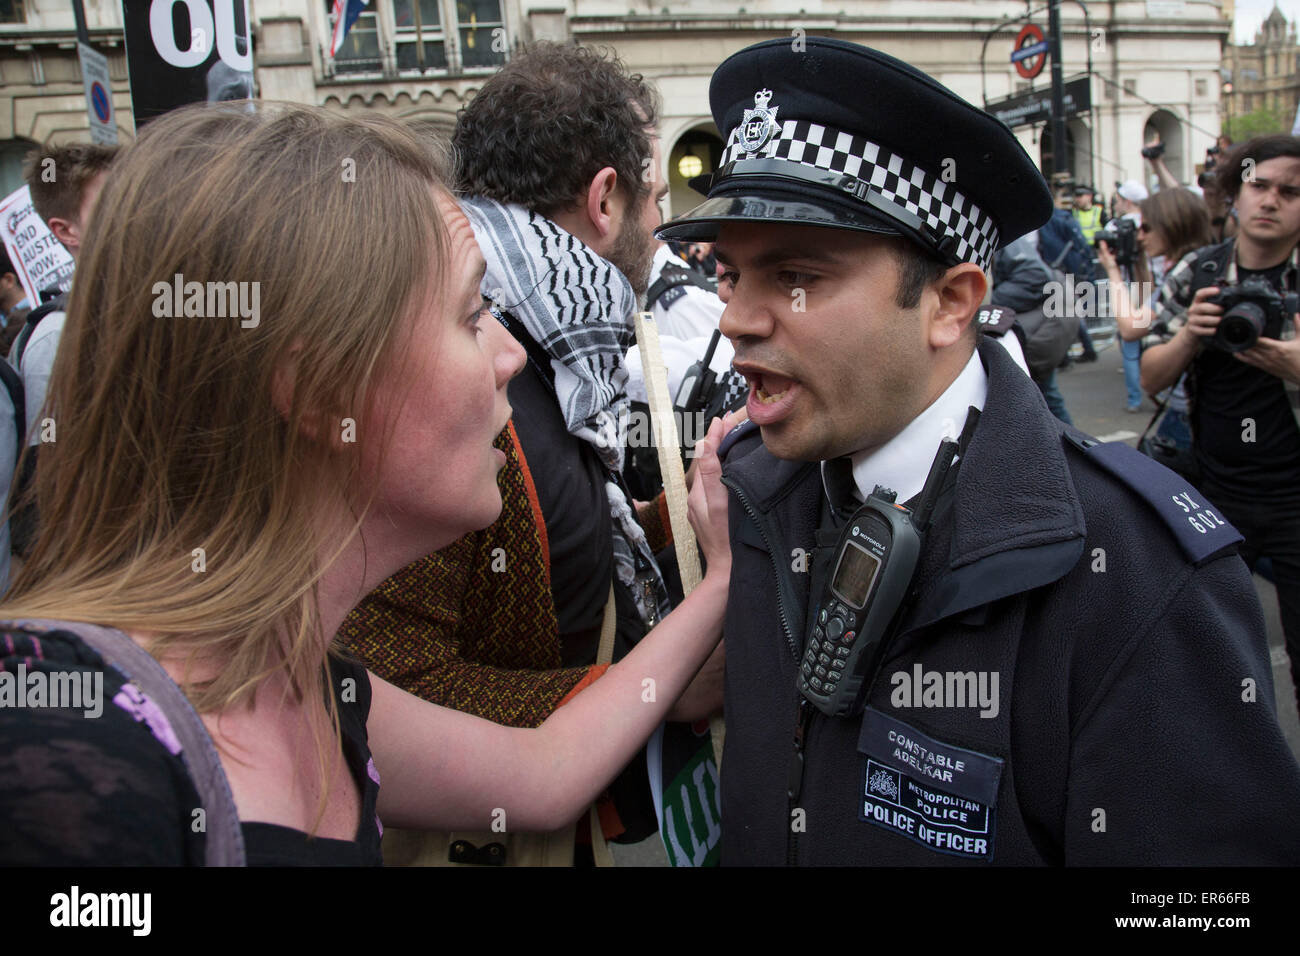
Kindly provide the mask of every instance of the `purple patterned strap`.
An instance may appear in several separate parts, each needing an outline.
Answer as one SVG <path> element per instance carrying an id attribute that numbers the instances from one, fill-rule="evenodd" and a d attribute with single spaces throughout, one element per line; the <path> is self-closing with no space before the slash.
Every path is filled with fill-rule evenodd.
<path id="1" fill-rule="evenodd" d="M 112 702 L 128 713 L 138 722 L 144 723 L 155 738 L 174 755 L 180 755 L 183 749 L 165 714 L 153 701 L 132 684 L 124 683 Z"/>

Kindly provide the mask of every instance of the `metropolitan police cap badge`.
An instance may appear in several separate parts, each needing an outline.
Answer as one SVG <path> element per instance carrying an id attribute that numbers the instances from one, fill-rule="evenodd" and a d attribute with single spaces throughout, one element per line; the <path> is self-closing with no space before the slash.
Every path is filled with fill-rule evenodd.
<path id="1" fill-rule="evenodd" d="M 755 109 L 746 109 L 739 130 L 739 143 L 746 152 L 754 152 L 763 148 L 777 131 L 776 118 L 779 107 L 767 108 L 772 95 L 772 90 L 764 89 L 754 93 Z"/>

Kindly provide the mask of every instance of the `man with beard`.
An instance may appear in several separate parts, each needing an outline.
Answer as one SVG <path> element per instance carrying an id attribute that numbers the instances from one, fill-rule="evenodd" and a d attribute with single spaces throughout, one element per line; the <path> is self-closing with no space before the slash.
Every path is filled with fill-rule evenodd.
<path id="1" fill-rule="evenodd" d="M 481 290 L 496 316 L 526 348 L 529 362 L 508 387 L 514 421 L 497 442 L 508 458 L 500 477 L 504 512 L 496 524 L 402 570 L 369 595 L 341 629 L 352 649 L 379 675 L 424 698 L 513 726 L 535 726 L 604 670 L 596 661 L 606 621 L 613 632 L 616 660 L 670 609 L 669 594 L 654 554 L 669 542 L 663 499 L 638 509 L 620 479 L 625 452 L 620 424 L 628 404 L 624 355 L 634 340 L 633 318 L 648 284 L 666 183 L 661 172 L 657 94 L 639 75 L 630 75 L 617 60 L 580 46 L 539 43 L 519 53 L 485 84 L 459 116 L 453 140 L 461 202 L 487 262 Z M 653 833 L 655 822 L 643 761 L 635 762 L 612 788 L 615 800 L 599 808 L 604 835 L 631 842 Z M 720 653 L 679 702 L 672 718 L 691 722 L 708 716 L 721 706 Z M 386 860 L 446 863 L 449 844 L 408 836 L 384 840 Z M 477 845 L 501 842 L 498 833 L 451 842 L 454 862 L 479 860 Z M 573 861 L 573 838 L 527 862 Z"/>

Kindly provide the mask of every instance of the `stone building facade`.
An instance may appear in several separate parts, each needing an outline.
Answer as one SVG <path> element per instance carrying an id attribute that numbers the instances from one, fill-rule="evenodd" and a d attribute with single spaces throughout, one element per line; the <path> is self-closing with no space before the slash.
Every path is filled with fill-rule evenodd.
<path id="1" fill-rule="evenodd" d="M 1260 110 L 1268 111 L 1285 120 L 1285 129 L 1290 130 L 1290 122 L 1300 104 L 1300 46 L 1297 42 L 1297 25 L 1293 22 L 1288 23 L 1276 4 L 1257 32 L 1253 44 L 1230 45 L 1225 51 L 1223 78 L 1225 84 L 1231 84 L 1230 92 L 1225 86 L 1224 117 L 1240 116 Z"/>
<path id="2" fill-rule="evenodd" d="M 722 58 L 750 43 L 771 37 L 836 36 L 873 46 L 916 65 L 977 105 L 1030 88 L 1013 70 L 1009 56 L 1026 8 L 1023 0 L 456 0 L 372 0 L 336 57 L 330 57 L 331 0 L 249 0 L 253 24 L 255 72 L 260 96 L 344 110 L 371 109 L 444 130 L 451 128 L 457 111 L 517 45 L 539 37 L 613 47 L 630 66 L 656 81 L 665 101 L 660 126 L 670 187 L 667 213 L 678 214 L 694 202 L 683 171 L 712 166 L 721 146 L 707 107 L 708 78 Z M 1216 4 L 1184 0 L 1067 0 L 1062 6 L 1064 72 L 1067 78 L 1085 73 L 1091 59 L 1091 113 L 1069 119 L 1070 155 L 1077 179 L 1107 189 L 1116 181 L 1145 176 L 1139 153 L 1144 138 L 1157 128 L 1169 146 L 1167 159 L 1173 172 L 1187 182 L 1219 129 L 1222 50 L 1230 27 Z M 0 190 L 16 184 L 21 155 L 35 142 L 88 135 L 69 0 L 0 0 Z M 123 139 L 132 135 L 120 4 L 114 0 L 85 0 L 92 41 L 108 55 Z M 1042 127 L 1016 130 L 1032 156 L 1041 156 L 1045 147 Z M 1031 83 L 1037 91 L 1047 86 L 1049 69 Z M 1032 18 L 1045 28 L 1046 13 Z"/>

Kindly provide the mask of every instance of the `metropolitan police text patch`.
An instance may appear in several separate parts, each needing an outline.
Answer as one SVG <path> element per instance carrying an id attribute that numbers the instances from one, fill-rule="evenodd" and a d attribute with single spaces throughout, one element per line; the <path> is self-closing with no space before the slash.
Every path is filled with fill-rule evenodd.
<path id="1" fill-rule="evenodd" d="M 991 861 L 996 827 L 996 800 L 1004 760 L 940 742 L 879 711 L 867 707 L 857 749 L 865 755 L 859 819 L 897 833 L 939 852 Z"/>

